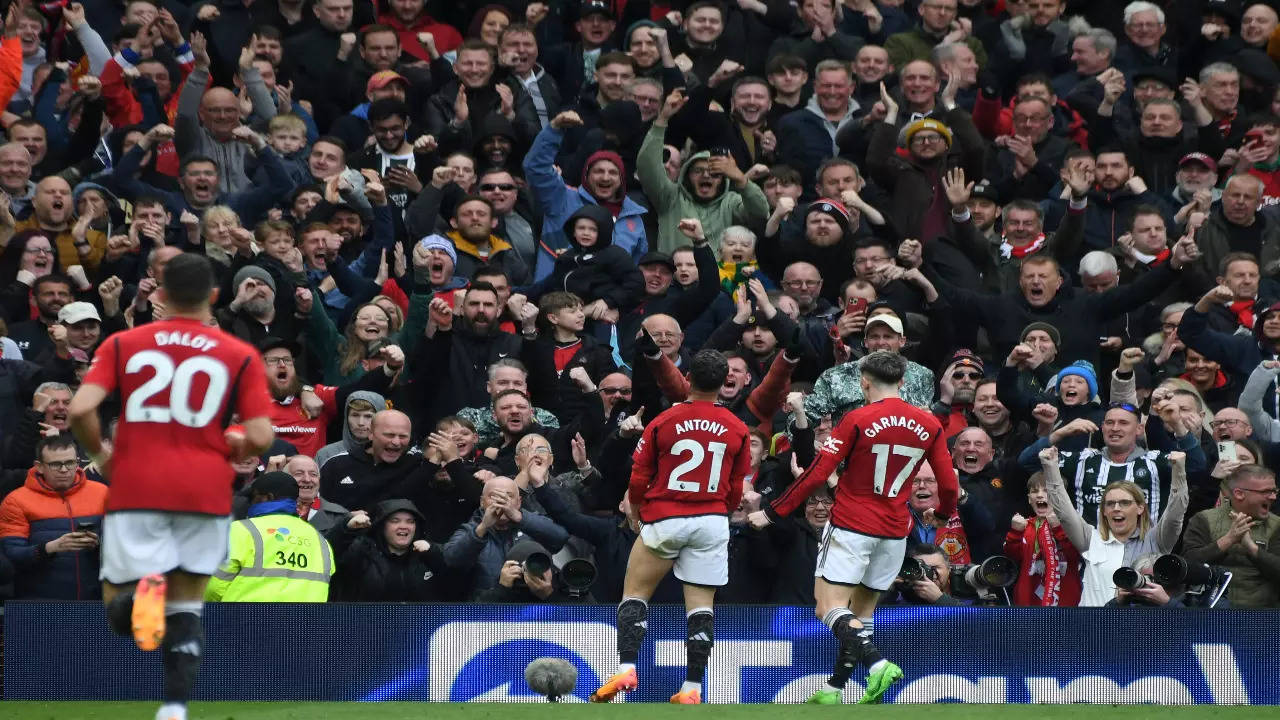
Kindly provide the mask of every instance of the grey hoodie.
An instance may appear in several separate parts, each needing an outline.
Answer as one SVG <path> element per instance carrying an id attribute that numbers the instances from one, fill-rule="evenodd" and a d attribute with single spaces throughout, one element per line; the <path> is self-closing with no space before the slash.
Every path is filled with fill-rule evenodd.
<path id="1" fill-rule="evenodd" d="M 360 456 L 365 452 L 366 444 L 352 436 L 347 419 L 349 415 L 350 404 L 354 400 L 365 400 L 373 405 L 375 412 L 380 412 L 386 409 L 386 402 L 382 395 L 369 391 L 354 391 L 348 396 L 341 415 L 343 439 L 338 442 L 330 443 L 319 450 L 314 458 L 318 468 L 322 468 L 326 462 L 334 457 L 350 454 Z"/>

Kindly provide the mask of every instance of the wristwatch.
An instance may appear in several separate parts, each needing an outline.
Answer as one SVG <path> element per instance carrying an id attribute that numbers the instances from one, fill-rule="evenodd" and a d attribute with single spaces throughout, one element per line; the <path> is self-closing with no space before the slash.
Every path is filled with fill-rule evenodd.
<path id="1" fill-rule="evenodd" d="M 314 394 L 315 390 L 314 386 L 310 385 L 305 385 L 301 388 L 301 392 L 309 392 Z"/>

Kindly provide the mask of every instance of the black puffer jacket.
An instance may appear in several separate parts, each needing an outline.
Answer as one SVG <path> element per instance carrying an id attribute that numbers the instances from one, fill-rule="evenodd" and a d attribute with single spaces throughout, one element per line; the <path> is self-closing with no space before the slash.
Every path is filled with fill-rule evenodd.
<path id="1" fill-rule="evenodd" d="M 551 274 L 536 285 L 530 296 L 531 301 L 550 291 L 568 291 L 577 295 L 587 304 L 601 298 L 610 308 L 628 311 L 643 299 L 644 279 L 627 250 L 613 245 L 613 217 L 606 208 L 593 204 L 585 204 L 570 216 L 563 225 L 566 238 L 570 240 L 570 248 L 557 257 Z M 586 219 L 596 224 L 597 238 L 594 245 L 585 248 L 574 238 L 574 228 L 579 219 Z"/>
<path id="2" fill-rule="evenodd" d="M 330 583 L 330 599 L 334 601 L 365 602 L 415 602 L 436 601 L 444 599 L 437 587 L 436 576 L 446 570 L 440 546 L 433 543 L 425 554 L 411 549 L 404 554 L 395 554 L 390 551 L 384 538 L 384 524 L 393 513 L 404 511 L 413 514 L 417 520 L 416 540 L 424 538 L 426 524 L 423 515 L 410 500 L 392 499 L 378 503 L 372 515 L 372 526 L 366 530 L 351 530 L 344 521 L 325 534 L 335 553 L 337 570 Z"/>

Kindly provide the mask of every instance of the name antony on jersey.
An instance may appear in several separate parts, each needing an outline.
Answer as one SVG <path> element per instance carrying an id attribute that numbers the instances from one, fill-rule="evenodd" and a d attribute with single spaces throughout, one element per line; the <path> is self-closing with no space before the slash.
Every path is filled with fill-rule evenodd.
<path id="1" fill-rule="evenodd" d="M 704 431 L 714 433 L 717 437 L 727 432 L 727 428 L 719 423 L 703 419 L 691 419 L 686 421 L 678 422 L 675 426 L 675 433 L 680 434 L 695 431 Z"/>
<path id="2" fill-rule="evenodd" d="M 864 431 L 865 436 L 872 439 L 881 431 L 893 427 L 901 427 L 913 432 L 923 441 L 928 441 L 931 434 L 914 419 L 897 416 L 886 416 L 879 419 Z"/>

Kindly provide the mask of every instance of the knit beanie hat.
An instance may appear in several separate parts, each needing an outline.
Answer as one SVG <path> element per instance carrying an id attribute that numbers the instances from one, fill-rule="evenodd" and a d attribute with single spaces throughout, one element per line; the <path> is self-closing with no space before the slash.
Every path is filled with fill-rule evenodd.
<path id="1" fill-rule="evenodd" d="M 448 238 L 438 234 L 433 234 L 425 237 L 420 241 L 420 245 L 427 250 L 442 250 L 450 257 L 455 267 L 457 263 L 457 253 L 454 244 Z"/>
<path id="2" fill-rule="evenodd" d="M 1280 302 L 1276 302 L 1262 309 L 1255 306 L 1255 319 L 1253 329 L 1253 336 L 1260 342 L 1274 342 L 1265 340 L 1263 328 L 1266 317 L 1275 312 L 1280 311 Z"/>
<path id="3" fill-rule="evenodd" d="M 1061 348 L 1061 338 L 1059 330 L 1049 323 L 1037 321 L 1029 324 L 1021 331 L 1019 342 L 1025 343 L 1027 336 L 1034 331 L 1042 331 L 1048 334 L 1056 348 Z"/>
<path id="4" fill-rule="evenodd" d="M 1055 376 L 1055 386 L 1060 385 L 1062 379 L 1068 376 L 1073 375 L 1081 377 L 1087 382 L 1091 399 L 1098 395 L 1098 385 L 1095 368 L 1089 361 L 1079 360 L 1063 369 Z"/>
<path id="5" fill-rule="evenodd" d="M 235 274 L 233 278 L 233 291 L 238 292 L 243 282 L 249 278 L 253 278 L 270 287 L 273 292 L 277 292 L 276 282 L 266 270 L 260 266 L 250 265 L 244 267 Z"/>
<path id="6" fill-rule="evenodd" d="M 850 217 L 847 209 L 840 202 L 826 198 L 821 198 L 809 204 L 806 213 L 806 217 L 815 212 L 819 212 L 827 214 L 833 218 L 841 228 L 843 234 L 849 231 Z"/>
<path id="7" fill-rule="evenodd" d="M 932 131 L 940 134 L 949 149 L 953 142 L 952 132 L 949 127 L 943 123 L 933 118 L 921 118 L 909 124 L 905 130 L 905 134 L 904 145 L 909 146 L 914 135 L 921 131 Z"/>

